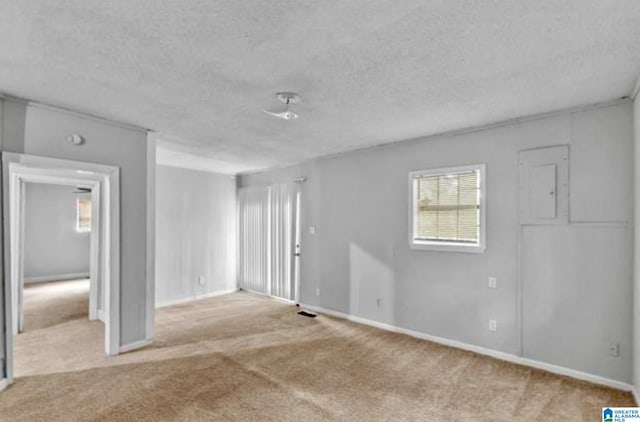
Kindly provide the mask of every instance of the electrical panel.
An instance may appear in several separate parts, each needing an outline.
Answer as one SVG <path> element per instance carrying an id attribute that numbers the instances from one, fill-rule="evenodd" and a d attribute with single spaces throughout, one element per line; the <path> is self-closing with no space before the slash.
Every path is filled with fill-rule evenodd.
<path id="1" fill-rule="evenodd" d="M 532 225 L 539 224 L 567 224 L 569 220 L 569 146 L 556 146 L 519 151 L 519 216 L 520 224 Z"/>

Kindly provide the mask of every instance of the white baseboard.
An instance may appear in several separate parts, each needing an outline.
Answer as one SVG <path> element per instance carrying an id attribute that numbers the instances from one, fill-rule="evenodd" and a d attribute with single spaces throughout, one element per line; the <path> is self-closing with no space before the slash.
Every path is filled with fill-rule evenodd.
<path id="1" fill-rule="evenodd" d="M 32 277 L 25 277 L 24 282 L 26 284 L 30 284 L 46 282 L 55 281 L 60 281 L 76 279 L 82 279 L 91 277 L 89 273 L 69 273 L 65 274 L 51 275 Z"/>
<path id="2" fill-rule="evenodd" d="M 335 311 L 316 306 L 300 304 L 301 307 L 312 311 L 337 317 L 388 331 L 405 334 L 413 337 L 456 348 L 473 352 L 508 362 L 543 370 L 556 374 L 565 376 L 625 391 L 630 391 L 634 393 L 636 400 L 640 405 L 636 392 L 630 384 L 615 380 L 552 364 L 542 362 L 507 353 L 465 343 L 458 341 L 430 335 L 411 330 L 398 327 Z"/>
<path id="3" fill-rule="evenodd" d="M 260 296 L 268 297 L 268 298 L 288 304 L 296 304 L 295 301 L 286 299 L 271 295 L 265 293 L 244 288 L 243 288 L 238 289 L 252 294 L 254 294 Z"/>
<path id="4" fill-rule="evenodd" d="M 139 341 L 120 346 L 119 351 L 119 353 L 125 353 L 133 351 L 150 345 L 154 342 L 150 339 L 145 339 Z"/>
<path id="5" fill-rule="evenodd" d="M 4 379 L 0 379 L 0 392 L 4 390 L 8 387 L 9 384 L 7 378 L 2 378 Z"/>
<path id="6" fill-rule="evenodd" d="M 190 302 L 204 299 L 233 293 L 239 290 L 235 288 L 233 289 L 213 292 L 201 295 L 197 295 L 193 297 L 189 297 L 167 301 L 157 302 L 155 306 L 157 308 L 161 308 Z"/>

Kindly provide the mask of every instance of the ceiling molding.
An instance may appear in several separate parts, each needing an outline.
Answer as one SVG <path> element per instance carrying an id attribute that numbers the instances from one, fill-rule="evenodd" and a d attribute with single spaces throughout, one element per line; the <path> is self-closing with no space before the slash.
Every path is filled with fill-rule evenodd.
<path id="1" fill-rule="evenodd" d="M 240 177 L 260 174 L 301 165 L 307 163 L 321 160 L 325 160 L 356 153 L 385 149 L 399 145 L 411 145 L 441 138 L 445 138 L 484 131 L 498 128 L 512 126 L 528 122 L 550 118 L 556 116 L 581 112 L 624 104 L 633 102 L 630 97 L 624 97 L 606 101 L 580 106 L 529 115 L 505 120 L 484 125 L 474 126 L 467 128 L 448 131 L 427 135 L 420 137 L 394 141 L 386 143 L 330 153 L 298 162 L 254 171 L 236 173 Z"/>
<path id="2" fill-rule="evenodd" d="M 150 129 L 138 126 L 128 123 L 121 122 L 70 109 L 64 107 L 42 103 L 37 101 L 16 96 L 4 93 L 0 93 L 0 98 L 5 101 L 21 103 L 35 108 L 39 108 L 48 110 L 77 117 L 93 120 L 101 123 L 135 131 L 147 133 L 150 132 Z"/>

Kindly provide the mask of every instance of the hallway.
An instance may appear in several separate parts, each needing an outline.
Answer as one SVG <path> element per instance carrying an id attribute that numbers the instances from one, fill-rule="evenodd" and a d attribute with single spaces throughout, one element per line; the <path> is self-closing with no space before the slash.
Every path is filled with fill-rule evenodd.
<path id="1" fill-rule="evenodd" d="M 89 279 L 79 279 L 30 284 L 25 285 L 24 294 L 24 331 L 15 338 L 14 348 L 15 376 L 20 377 L 48 373 L 50 367 L 75 361 L 79 358 L 94 359 L 104 354 L 103 340 L 104 326 L 100 321 L 88 321 L 89 291 Z"/>

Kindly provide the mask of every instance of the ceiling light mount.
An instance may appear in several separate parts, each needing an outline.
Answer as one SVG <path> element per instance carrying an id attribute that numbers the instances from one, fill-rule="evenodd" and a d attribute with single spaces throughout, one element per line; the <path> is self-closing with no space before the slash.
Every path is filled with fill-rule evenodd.
<path id="1" fill-rule="evenodd" d="M 274 111 L 269 110 L 265 109 L 264 111 L 266 114 L 286 120 L 296 119 L 298 115 L 290 109 L 290 105 L 300 103 L 300 97 L 298 94 L 291 92 L 279 92 L 274 96 L 281 102 L 285 104 L 284 110 Z"/>
<path id="2" fill-rule="evenodd" d="M 301 101 L 300 100 L 300 96 L 298 94 L 291 92 L 280 92 L 276 93 L 276 98 L 280 101 L 286 104 L 296 104 Z"/>

